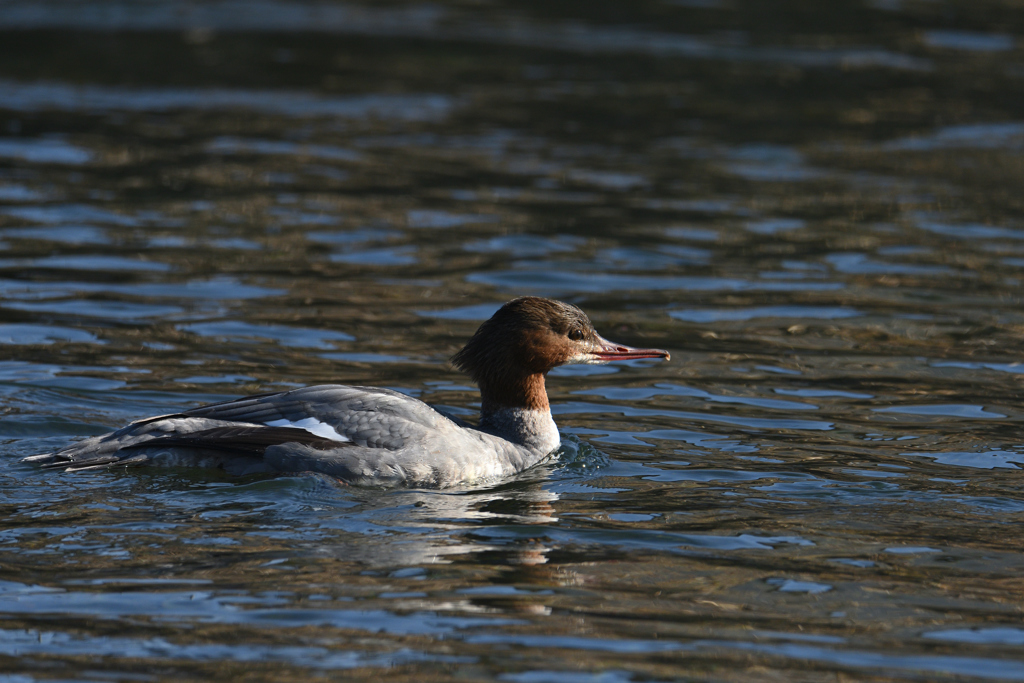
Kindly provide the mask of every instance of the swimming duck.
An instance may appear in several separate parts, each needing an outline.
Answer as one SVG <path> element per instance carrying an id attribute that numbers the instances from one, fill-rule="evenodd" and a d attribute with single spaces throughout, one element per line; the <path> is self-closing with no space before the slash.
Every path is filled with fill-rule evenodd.
<path id="1" fill-rule="evenodd" d="M 389 389 L 339 385 L 321 385 L 253 396 L 136 421 L 117 431 L 83 440 L 58 451 L 24 458 L 29 462 L 73 472 L 103 468 L 148 465 L 218 467 L 234 474 L 311 471 L 326 474 L 352 485 L 367 486 L 440 488 L 516 474 L 545 460 L 560 444 L 559 433 L 551 415 L 545 384 L 546 373 L 558 366 L 568 364 L 601 364 L 618 360 L 671 357 L 667 351 L 616 344 L 598 335 L 586 314 L 574 305 L 539 297 L 523 297 L 510 300 L 482 325 L 451 362 L 472 377 L 481 391 L 480 423 L 475 426 L 441 412 L 410 396 Z"/>

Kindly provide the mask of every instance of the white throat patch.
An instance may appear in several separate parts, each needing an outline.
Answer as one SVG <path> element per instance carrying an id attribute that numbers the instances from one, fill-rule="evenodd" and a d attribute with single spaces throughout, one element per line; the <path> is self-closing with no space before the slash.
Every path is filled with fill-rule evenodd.
<path id="1" fill-rule="evenodd" d="M 545 453 L 552 451 L 559 446 L 560 440 L 557 428 L 548 410 L 533 410 L 522 408 L 502 408 L 482 416 L 481 425 L 490 428 L 495 433 L 511 441 Z"/>

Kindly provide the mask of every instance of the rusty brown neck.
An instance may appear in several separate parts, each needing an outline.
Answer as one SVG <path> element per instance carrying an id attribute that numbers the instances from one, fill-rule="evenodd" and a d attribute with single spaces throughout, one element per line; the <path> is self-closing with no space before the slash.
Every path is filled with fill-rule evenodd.
<path id="1" fill-rule="evenodd" d="M 486 415 L 503 409 L 512 408 L 545 412 L 550 410 L 545 384 L 545 376 L 541 372 L 496 380 L 481 377 L 479 384 L 481 395 L 481 414 Z"/>

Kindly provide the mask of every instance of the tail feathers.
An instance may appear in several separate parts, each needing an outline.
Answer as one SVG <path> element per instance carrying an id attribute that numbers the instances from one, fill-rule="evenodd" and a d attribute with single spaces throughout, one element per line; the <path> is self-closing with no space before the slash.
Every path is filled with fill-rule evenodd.
<path id="1" fill-rule="evenodd" d="M 78 452 L 66 449 L 61 451 L 25 457 L 20 461 L 38 465 L 44 469 L 63 469 L 68 472 L 105 468 L 116 465 L 139 465 L 149 460 L 149 456 L 144 454 L 134 454 L 126 452 L 104 453 L 89 453 L 78 455 Z"/>
<path id="2" fill-rule="evenodd" d="M 49 462 L 53 461 L 56 455 L 55 453 L 46 453 L 25 457 L 20 459 L 20 462 L 47 464 Z"/>
<path id="3" fill-rule="evenodd" d="M 122 435 L 123 430 L 99 436 L 89 437 L 54 452 L 30 456 L 21 460 L 38 465 L 45 469 L 63 469 L 73 471 L 84 468 L 106 467 L 118 464 L 139 453 L 121 452 L 122 447 L 128 443 L 149 439 L 151 430 L 146 428 L 141 434 Z"/>
<path id="4" fill-rule="evenodd" d="M 132 466 L 141 465 L 149 461 L 150 456 L 143 454 L 128 457 L 108 458 L 99 458 L 95 460 L 80 461 L 71 463 L 56 463 L 48 467 L 57 468 L 66 465 L 65 472 L 76 472 L 99 469 L 104 469 L 114 465 Z"/>
<path id="5" fill-rule="evenodd" d="M 246 461 L 239 471 L 248 471 L 257 463 L 262 462 L 267 448 L 280 445 L 300 446 L 321 452 L 352 445 L 319 436 L 298 428 L 265 426 L 257 424 L 231 423 L 201 418 L 184 418 L 173 416 L 134 423 L 125 429 L 101 436 L 89 438 L 52 453 L 29 456 L 21 461 L 36 464 L 45 469 L 63 469 L 68 472 L 99 469 L 117 466 L 136 466 L 152 462 L 168 466 L 200 466 L 236 469 L 234 461 Z"/>

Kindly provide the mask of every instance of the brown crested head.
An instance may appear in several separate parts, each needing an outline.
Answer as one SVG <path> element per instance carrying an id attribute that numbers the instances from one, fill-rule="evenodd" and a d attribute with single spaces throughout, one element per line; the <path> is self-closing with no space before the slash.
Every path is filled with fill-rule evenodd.
<path id="1" fill-rule="evenodd" d="M 616 360 L 643 358 L 670 358 L 664 350 L 634 348 L 608 341 L 599 335 L 584 312 L 571 304 L 539 297 L 521 297 L 509 301 L 479 328 L 463 349 L 453 356 L 452 361 L 457 368 L 466 372 L 480 385 L 482 392 L 506 392 L 523 383 L 524 378 L 542 376 L 558 365 L 577 363 L 598 364 Z"/>
<path id="2" fill-rule="evenodd" d="M 583 311 L 573 305 L 540 297 L 520 297 L 507 302 L 488 320 L 481 325 L 465 347 L 453 356 L 452 361 L 455 366 L 468 374 L 479 383 L 486 383 L 489 378 L 502 379 L 517 375 L 544 374 L 557 366 L 571 361 L 580 341 L 595 339 L 597 335 L 589 319 Z"/>

